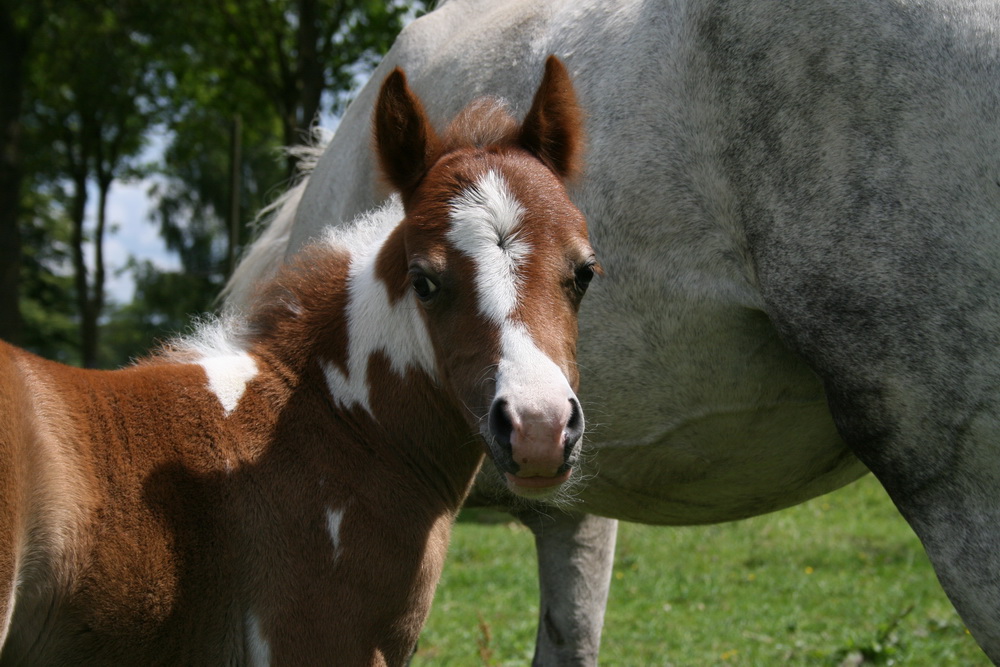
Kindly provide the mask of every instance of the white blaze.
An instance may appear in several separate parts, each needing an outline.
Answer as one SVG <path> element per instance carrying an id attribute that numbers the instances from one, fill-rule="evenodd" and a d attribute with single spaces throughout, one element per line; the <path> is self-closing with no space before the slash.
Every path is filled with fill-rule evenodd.
<path id="1" fill-rule="evenodd" d="M 532 248 L 515 232 L 523 219 L 524 209 L 511 192 L 502 177 L 494 171 L 489 171 L 471 187 L 451 202 L 451 226 L 447 237 L 456 248 L 473 259 L 477 267 L 476 283 L 480 297 L 480 310 L 496 324 L 503 324 L 517 306 L 519 282 L 516 269 L 529 257 Z"/>
<path id="2" fill-rule="evenodd" d="M 497 394 L 517 396 L 521 409 L 529 413 L 545 405 L 555 396 L 564 396 L 567 401 L 575 395 L 561 369 L 543 352 L 537 347 L 527 330 L 520 323 L 509 323 L 501 330 L 501 356 L 497 372 Z"/>
<path id="3" fill-rule="evenodd" d="M 490 170 L 470 188 L 451 203 L 451 227 L 447 236 L 454 246 L 475 261 L 477 269 L 476 282 L 480 299 L 479 310 L 500 328 L 500 356 L 496 377 L 496 395 L 513 401 L 519 414 L 525 416 L 546 415 L 566 408 L 567 402 L 575 396 L 564 373 L 535 343 L 524 324 L 510 319 L 518 304 L 520 281 L 517 270 L 529 259 L 532 248 L 518 233 L 525 211 L 501 176 Z"/>

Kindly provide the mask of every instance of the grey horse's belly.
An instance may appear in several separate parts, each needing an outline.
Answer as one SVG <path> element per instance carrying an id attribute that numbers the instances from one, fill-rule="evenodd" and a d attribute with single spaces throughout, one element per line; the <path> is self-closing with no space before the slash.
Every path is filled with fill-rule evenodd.
<path id="1" fill-rule="evenodd" d="M 769 403 L 753 402 L 740 405 L 706 401 L 657 429 L 652 429 L 643 438 L 609 439 L 616 426 L 636 420 L 637 412 L 617 413 L 592 404 L 587 417 L 600 423 L 592 427 L 577 486 L 568 506 L 574 510 L 635 522 L 665 525 L 689 525 L 737 520 L 782 509 L 835 490 L 863 476 L 868 471 L 840 438 L 823 396 L 804 397 L 800 384 L 772 375 L 766 378 L 740 377 L 743 386 L 764 378 L 760 393 Z M 488 499 L 503 499 L 487 466 L 472 498 L 474 504 L 491 504 Z M 641 403 L 648 397 L 630 393 L 621 393 L 622 402 Z M 773 396 L 775 384 L 783 386 L 776 401 Z"/>
<path id="2" fill-rule="evenodd" d="M 646 291 L 640 298 L 622 298 L 633 286 L 612 283 L 596 289 L 594 308 L 582 314 L 580 359 L 582 384 L 580 393 L 588 422 L 588 439 L 573 507 L 580 511 L 631 521 L 667 525 L 709 523 L 740 519 L 781 509 L 823 494 L 854 481 L 867 471 L 843 442 L 833 422 L 819 377 L 793 352 L 784 345 L 765 313 L 749 301 L 723 296 L 733 291 L 721 289 L 714 295 Z"/>
<path id="3" fill-rule="evenodd" d="M 849 484 L 867 471 L 848 449 L 834 430 L 825 402 L 760 406 L 747 410 L 709 410 L 641 443 L 616 443 L 594 442 L 582 474 L 589 479 L 580 494 L 580 509 L 596 514 L 643 523 L 678 525 L 717 522 L 751 517 L 790 506 Z"/>

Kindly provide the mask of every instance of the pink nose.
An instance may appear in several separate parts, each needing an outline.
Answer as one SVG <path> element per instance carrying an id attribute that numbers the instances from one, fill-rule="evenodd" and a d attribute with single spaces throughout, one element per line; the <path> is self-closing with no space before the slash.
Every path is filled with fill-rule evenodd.
<path id="1" fill-rule="evenodd" d="M 567 476 L 575 456 L 577 446 L 582 437 L 583 429 L 582 411 L 576 397 L 547 406 L 529 405 L 520 406 L 505 399 L 496 399 L 491 408 L 489 418 L 489 428 L 500 451 L 494 452 L 495 463 L 505 472 L 519 480 L 546 478 L 552 483 L 557 483 Z"/>

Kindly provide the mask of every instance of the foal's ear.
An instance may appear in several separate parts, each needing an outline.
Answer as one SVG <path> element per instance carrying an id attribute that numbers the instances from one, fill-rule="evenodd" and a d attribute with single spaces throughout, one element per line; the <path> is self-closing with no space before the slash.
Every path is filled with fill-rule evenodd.
<path id="1" fill-rule="evenodd" d="M 569 74 L 562 62 L 553 54 L 546 59 L 544 74 L 529 111 L 522 125 L 520 136 L 521 144 L 536 155 L 563 179 L 574 177 L 582 167 L 582 156 L 584 139 L 583 118 Z"/>
<path id="2" fill-rule="evenodd" d="M 373 126 L 376 149 L 382 173 L 391 185 L 399 191 L 405 204 L 431 165 L 432 160 L 439 150 L 439 141 L 427 118 L 421 102 L 409 87 L 404 72 L 396 67 L 383 82 L 375 109 Z"/>

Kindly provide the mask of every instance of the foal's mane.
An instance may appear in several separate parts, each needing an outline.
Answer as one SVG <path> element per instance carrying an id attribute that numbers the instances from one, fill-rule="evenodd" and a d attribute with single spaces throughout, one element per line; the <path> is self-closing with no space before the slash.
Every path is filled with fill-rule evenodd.
<path id="1" fill-rule="evenodd" d="M 539 101 L 537 96 L 523 124 L 512 115 L 507 101 L 500 97 L 486 96 L 475 99 L 461 110 L 437 139 L 438 157 L 463 149 L 513 148 L 518 147 L 529 150 L 550 169 L 566 181 L 573 181 L 583 169 L 582 148 L 585 138 L 581 111 L 572 92 L 553 87 L 548 91 L 550 96 L 560 99 L 562 105 L 556 108 L 553 116 L 542 112 L 534 114 Z M 553 126 L 560 126 L 560 132 L 546 133 Z"/>
<path id="2" fill-rule="evenodd" d="M 366 255 L 374 251 L 403 218 L 403 210 L 397 196 L 392 196 L 381 206 L 365 213 L 345 224 L 327 227 L 322 235 L 311 242 L 279 269 L 275 276 L 259 284 L 245 317 L 245 330 L 254 343 L 270 338 L 285 339 L 333 329 L 341 325 L 338 318 L 347 302 L 347 275 L 352 256 Z"/>
<path id="3" fill-rule="evenodd" d="M 196 324 L 193 332 L 166 342 L 151 360 L 186 363 L 207 357 L 237 354 L 269 339 L 286 339 L 306 333 L 309 328 L 328 323 L 332 329 L 337 312 L 346 300 L 345 287 L 347 268 L 352 254 L 369 252 L 403 218 L 403 211 L 398 197 L 393 196 L 382 205 L 342 225 L 328 227 L 322 235 L 307 245 L 272 275 L 255 285 L 243 311 L 227 309 L 219 316 L 205 318 Z"/>

